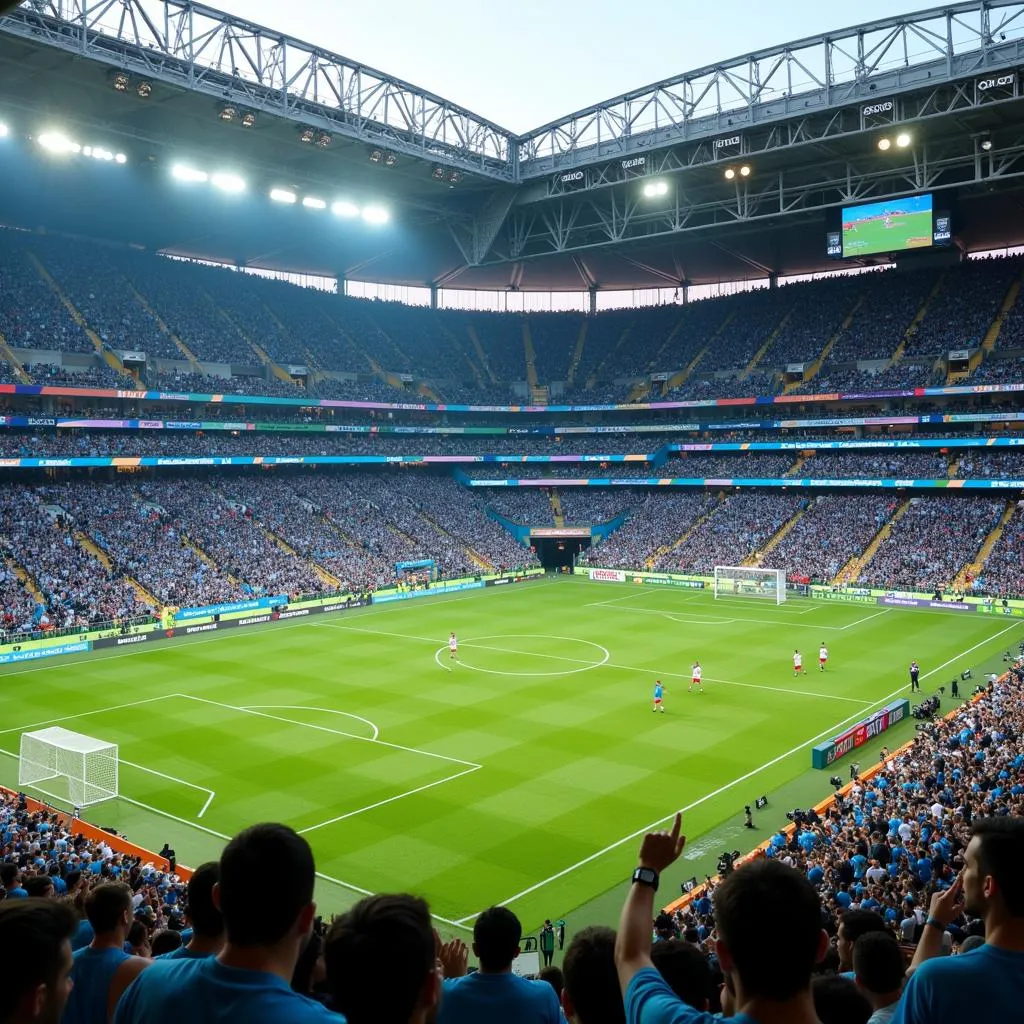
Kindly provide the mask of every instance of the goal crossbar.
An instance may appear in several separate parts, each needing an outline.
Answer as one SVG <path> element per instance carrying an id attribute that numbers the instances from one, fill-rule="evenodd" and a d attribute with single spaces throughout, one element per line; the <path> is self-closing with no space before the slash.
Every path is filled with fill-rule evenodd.
<path id="1" fill-rule="evenodd" d="M 716 566 L 714 570 L 714 599 L 736 597 L 770 600 L 777 604 L 783 604 L 787 598 L 785 570 L 756 567 Z"/>
<path id="2" fill-rule="evenodd" d="M 76 807 L 84 807 L 116 797 L 118 793 L 118 745 L 58 727 L 22 733 L 19 757 L 19 787 L 32 787 L 58 800 L 64 800 Z M 65 780 L 67 796 L 43 786 L 54 780 Z"/>

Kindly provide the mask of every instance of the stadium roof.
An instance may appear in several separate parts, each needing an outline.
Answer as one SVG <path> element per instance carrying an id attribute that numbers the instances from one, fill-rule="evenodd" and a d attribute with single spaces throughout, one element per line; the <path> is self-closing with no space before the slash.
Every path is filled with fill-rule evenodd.
<path id="1" fill-rule="evenodd" d="M 200 258 L 375 282 L 521 291 L 645 288 L 837 269 L 825 256 L 825 233 L 843 204 L 934 189 L 952 212 L 959 242 L 971 250 L 1024 242 L 1020 189 L 1024 182 L 1024 0 L 976 0 L 778 46 L 637 90 L 519 136 L 436 95 L 308 44 L 183 0 L 37 0 L 0 19 L 0 117 L 12 130 L 0 153 L 5 188 L 0 196 L 0 221 L 67 231 Z M 331 218 L 329 212 L 270 204 L 269 189 L 391 208 L 392 223 L 374 227 Z M 125 152 L 124 167 L 45 159 L 35 146 L 40 132 L 57 127 L 84 144 Z M 170 181 L 170 168 L 178 162 L 241 174 L 249 184 L 245 196 L 225 197 Z M 877 137 L 901 129 L 913 136 L 910 147 L 881 153 Z M 327 147 L 300 143 L 300 126 L 330 138 Z M 725 180 L 724 170 L 750 166 L 750 177 Z M 647 198 L 642 189 L 664 181 L 665 194 Z M 228 123 L 219 116 L 226 104 L 236 112 Z"/>

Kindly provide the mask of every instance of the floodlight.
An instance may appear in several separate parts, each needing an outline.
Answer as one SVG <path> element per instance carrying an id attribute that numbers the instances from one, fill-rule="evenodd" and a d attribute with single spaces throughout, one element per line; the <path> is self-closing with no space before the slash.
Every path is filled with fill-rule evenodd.
<path id="1" fill-rule="evenodd" d="M 256 114 L 252 111 L 245 111 L 241 117 L 241 125 L 246 128 L 251 128 L 255 126 L 256 122 Z"/>
<path id="2" fill-rule="evenodd" d="M 0 138 L 4 138 L 9 134 L 9 130 L 7 125 L 3 123 L 0 123 Z"/>
<path id="3" fill-rule="evenodd" d="M 115 156 L 115 162 L 122 165 L 127 163 L 127 156 L 123 153 L 116 153 Z"/>
<path id="4" fill-rule="evenodd" d="M 62 134 L 58 132 L 45 132 L 38 137 L 39 144 L 45 149 L 53 153 L 60 155 L 71 153 L 81 153 L 81 145 L 72 141 Z"/>
<path id="5" fill-rule="evenodd" d="M 735 169 L 731 167 L 727 167 L 724 172 L 724 177 L 730 181 L 734 179 L 736 175 Z"/>
<path id="6" fill-rule="evenodd" d="M 389 219 L 389 212 L 380 206 L 368 206 L 362 210 L 363 219 L 368 223 L 378 225 L 386 223 Z"/>
<path id="7" fill-rule="evenodd" d="M 327 132 L 323 131 L 319 131 L 316 136 L 316 146 L 319 148 L 325 149 L 329 147 L 333 141 L 331 135 Z"/>
<path id="8" fill-rule="evenodd" d="M 431 175 L 434 180 L 443 181 L 446 173 L 444 166 L 438 164 L 432 168 Z"/>
<path id="9" fill-rule="evenodd" d="M 237 109 L 234 105 L 226 104 L 219 108 L 218 117 L 225 122 L 230 122 L 234 120 L 238 113 Z"/>
<path id="10" fill-rule="evenodd" d="M 308 126 L 302 126 L 299 131 L 299 141 L 303 144 L 312 144 L 315 139 L 315 133 L 314 129 Z"/>
<path id="11" fill-rule="evenodd" d="M 645 184 L 643 190 L 644 196 L 648 198 L 654 198 L 666 195 L 668 191 L 668 184 L 664 181 L 653 181 Z"/>
<path id="12" fill-rule="evenodd" d="M 396 154 L 392 152 L 388 152 L 384 158 L 384 162 L 385 166 L 389 168 L 394 167 L 397 163 L 397 158 Z"/>
<path id="13" fill-rule="evenodd" d="M 359 216 L 360 210 L 354 203 L 347 201 L 337 201 L 332 204 L 331 210 L 334 214 L 341 217 L 350 218 Z"/>
<path id="14" fill-rule="evenodd" d="M 983 137 L 980 142 L 980 148 L 986 152 L 990 151 L 993 147 L 993 143 L 991 137 Z M 4 134 L 1 131 L 0 134 Z"/>
<path id="15" fill-rule="evenodd" d="M 136 86 L 136 92 L 139 98 L 148 99 L 152 94 L 152 83 L 147 80 L 140 80 Z"/>
<path id="16" fill-rule="evenodd" d="M 891 141 L 888 137 L 883 137 L 878 139 L 877 144 L 878 149 L 884 152 L 889 150 L 891 146 Z"/>
<path id="17" fill-rule="evenodd" d="M 275 188 L 270 191 L 270 199 L 274 201 L 289 204 L 294 204 L 297 199 L 295 192 L 285 189 Z"/>
<path id="18" fill-rule="evenodd" d="M 219 172 L 212 175 L 210 180 L 214 187 L 224 192 L 232 194 L 236 194 L 245 190 L 245 181 L 238 176 L 230 173 L 223 172 Z"/>
<path id="19" fill-rule="evenodd" d="M 906 132 L 900 132 L 896 138 L 896 145 L 900 148 L 907 148 L 911 143 L 912 139 L 910 134 Z"/>
<path id="20" fill-rule="evenodd" d="M 104 162 L 112 162 L 114 159 L 114 153 L 101 147 L 87 147 L 82 150 L 83 155 Z"/>
<path id="21" fill-rule="evenodd" d="M 449 185 L 453 186 L 459 184 L 462 179 L 462 175 L 460 171 L 453 169 L 448 172 L 447 179 Z"/>
<path id="22" fill-rule="evenodd" d="M 172 173 L 173 177 L 181 181 L 191 183 L 206 183 L 209 179 L 207 172 L 195 169 L 182 164 L 175 164 L 172 169 Z"/>
<path id="23" fill-rule="evenodd" d="M 326 201 L 320 198 L 311 196 L 307 196 L 302 199 L 302 205 L 308 208 L 321 210 L 326 208 L 327 204 Z"/>
<path id="24" fill-rule="evenodd" d="M 130 79 L 128 74 L 124 72 L 119 71 L 113 73 L 110 80 L 111 84 L 115 91 L 122 92 L 126 92 L 130 84 Z"/>
<path id="25" fill-rule="evenodd" d="M 739 172 L 742 177 L 748 177 L 751 172 L 751 167 L 748 165 L 743 165 L 739 168 Z"/>
<path id="26" fill-rule="evenodd" d="M 369 159 L 371 163 L 377 163 L 381 162 L 384 156 L 383 151 L 379 149 L 372 149 L 369 154 Z"/>

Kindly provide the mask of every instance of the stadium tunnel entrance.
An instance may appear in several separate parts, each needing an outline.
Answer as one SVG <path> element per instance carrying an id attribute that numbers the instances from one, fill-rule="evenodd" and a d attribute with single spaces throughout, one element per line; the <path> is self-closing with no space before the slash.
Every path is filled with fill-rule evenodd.
<path id="1" fill-rule="evenodd" d="M 536 551 L 538 558 L 545 569 L 572 569 L 578 556 L 590 547 L 591 542 L 589 537 L 552 536 L 542 537 L 533 536 L 531 539 Z"/>

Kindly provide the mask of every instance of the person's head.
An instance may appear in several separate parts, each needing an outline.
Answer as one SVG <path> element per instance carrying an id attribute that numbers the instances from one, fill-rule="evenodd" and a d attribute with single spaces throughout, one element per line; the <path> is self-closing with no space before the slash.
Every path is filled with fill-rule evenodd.
<path id="1" fill-rule="evenodd" d="M 828 937 L 821 927 L 820 903 L 816 892 L 803 874 L 774 860 L 758 860 L 741 866 L 726 877 L 715 892 L 715 918 L 719 937 L 715 948 L 724 974 L 731 975 L 739 1005 L 751 998 L 782 1001 L 807 991 L 814 966 L 823 956 L 828 945 Z M 754 927 L 751 922 L 761 922 L 761 927 Z"/>
<path id="2" fill-rule="evenodd" d="M 440 999 L 441 979 L 437 966 L 435 941 L 428 905 L 421 899 L 409 894 L 369 896 L 332 922 L 325 943 L 326 974 L 334 1009 L 343 1014 L 351 1024 L 404 1024 L 425 1019 Z"/>
<path id="3" fill-rule="evenodd" d="M 558 967 L 553 965 L 549 965 L 542 968 L 538 976 L 539 980 L 546 982 L 553 988 L 560 1001 L 561 1000 L 564 984 L 564 978 L 562 970 Z"/>
<path id="4" fill-rule="evenodd" d="M 505 907 L 495 906 L 482 912 L 476 920 L 473 935 L 473 951 L 477 957 L 482 971 L 493 973 L 509 970 L 514 959 L 519 955 L 522 926 L 515 914 Z"/>
<path id="5" fill-rule="evenodd" d="M 86 896 L 84 906 L 86 916 L 97 937 L 121 934 L 123 942 L 133 922 L 132 903 L 132 891 L 126 884 L 118 882 L 105 882 L 91 889 Z"/>
<path id="6" fill-rule="evenodd" d="M 232 945 L 245 948 L 272 947 L 287 942 L 293 944 L 296 952 L 311 928 L 315 914 L 313 899 L 315 868 L 313 856 L 307 841 L 285 825 L 269 823 L 251 826 L 234 837 L 225 847 L 220 860 L 220 876 L 213 889 L 214 902 L 222 914 L 227 939 Z"/>
<path id="7" fill-rule="evenodd" d="M 1006 816 L 976 819 L 973 826 L 971 839 L 966 850 L 963 877 L 965 908 L 969 914 L 997 921 L 1007 918 L 1024 918 L 1024 878 L 1019 867 L 1024 861 L 1024 817 Z"/>
<path id="8" fill-rule="evenodd" d="M 886 924 L 884 918 L 873 910 L 855 909 L 844 913 L 839 922 L 836 947 L 840 960 L 840 970 L 846 972 L 851 971 L 854 945 L 861 936 L 873 932 L 886 932 Z"/>
<path id="9" fill-rule="evenodd" d="M 195 869 L 187 886 L 186 903 L 186 912 L 188 920 L 195 934 L 204 938 L 213 939 L 219 938 L 224 931 L 223 916 L 214 901 L 213 891 L 220 878 L 220 866 L 218 862 L 206 862 Z"/>
<path id="10" fill-rule="evenodd" d="M 888 933 L 875 931 L 861 935 L 855 943 L 853 953 L 853 967 L 856 983 L 876 1009 L 890 1004 L 900 997 L 904 980 L 906 968 L 903 954 L 895 937 Z"/>
<path id="11" fill-rule="evenodd" d="M 0 985 L 0 1024 L 58 1024 L 72 987 L 70 976 L 72 961 L 70 940 L 77 927 L 77 917 L 69 905 L 51 900 L 25 899 L 0 902 L 0 963 L 7 981 Z"/>
<path id="12" fill-rule="evenodd" d="M 149 932 L 146 925 L 140 920 L 135 920 L 131 923 L 126 936 L 125 943 L 135 955 L 150 956 L 152 952 L 149 941 Z"/>
<path id="13" fill-rule="evenodd" d="M 52 879 L 49 875 L 34 875 L 27 878 L 23 881 L 22 886 L 29 897 L 48 899 L 54 898 L 55 892 L 55 888 Z"/>
<path id="14" fill-rule="evenodd" d="M 866 1024 L 873 1012 L 870 1002 L 851 980 L 845 977 L 832 975 L 816 977 L 812 985 L 812 991 L 815 1013 L 821 1024 Z"/>
<path id="15" fill-rule="evenodd" d="M 706 1011 L 712 994 L 712 972 L 706 958 L 695 946 L 676 939 L 657 943 L 652 948 L 652 961 L 661 976 L 683 1002 L 699 1011 Z"/>
<path id="16" fill-rule="evenodd" d="M 11 889 L 15 888 L 19 877 L 19 870 L 16 864 L 10 862 L 0 863 L 0 884 L 6 889 Z"/>
<path id="17" fill-rule="evenodd" d="M 614 958 L 616 934 L 613 929 L 602 926 L 590 926 L 576 933 L 567 948 L 563 962 L 564 987 L 562 993 L 562 1006 L 567 1020 L 572 1024 L 624 1024 L 625 1014 Z"/>
<path id="18" fill-rule="evenodd" d="M 181 933 L 172 929 L 165 928 L 155 932 L 149 944 L 151 955 L 157 957 L 175 950 L 181 947 L 182 943 Z"/>

